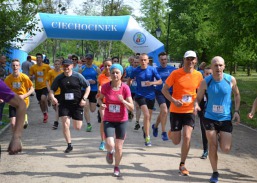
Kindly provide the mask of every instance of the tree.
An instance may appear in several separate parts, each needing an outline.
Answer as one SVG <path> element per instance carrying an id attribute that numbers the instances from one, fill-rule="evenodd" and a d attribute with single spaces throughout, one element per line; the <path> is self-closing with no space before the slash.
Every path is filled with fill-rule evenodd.
<path id="1" fill-rule="evenodd" d="M 24 40 L 23 39 L 19 37 L 23 34 L 33 34 L 33 31 L 38 29 L 38 27 L 35 27 L 37 20 L 34 19 L 38 9 L 38 6 L 41 2 L 41 0 L 23 0 L 18 2 L 13 0 L 5 1 L 1 0 L 0 3 L 0 26 L 1 24 L 0 31 L 0 51 L 3 53 L 7 53 L 10 48 L 15 46 L 10 43 L 13 42 L 21 42 Z"/>

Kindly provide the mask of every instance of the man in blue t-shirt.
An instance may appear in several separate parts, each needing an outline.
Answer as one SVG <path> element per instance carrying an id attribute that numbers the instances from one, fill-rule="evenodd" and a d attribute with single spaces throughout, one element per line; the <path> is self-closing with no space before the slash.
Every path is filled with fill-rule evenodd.
<path id="1" fill-rule="evenodd" d="M 199 106 L 200 101 L 203 99 L 205 92 L 208 97 L 208 101 L 205 108 L 205 112 L 203 122 L 206 131 L 206 135 L 208 140 L 209 146 L 209 157 L 210 161 L 213 171 L 213 173 L 210 179 L 210 182 L 217 183 L 219 175 L 217 166 L 218 162 L 218 157 L 217 153 L 218 149 L 218 143 L 220 144 L 220 148 L 223 152 L 227 153 L 230 151 L 232 142 L 232 132 L 233 128 L 232 121 L 238 123 L 240 122 L 239 108 L 240 106 L 240 95 L 236 80 L 233 76 L 223 73 L 225 66 L 224 60 L 221 56 L 217 56 L 212 59 L 211 63 L 211 67 L 213 74 L 209 76 L 204 78 L 197 92 L 197 98 L 195 102 L 195 109 L 194 113 L 197 114 L 197 111 L 203 110 Z M 231 96 L 233 92 L 234 98 L 234 113 L 231 112 L 232 106 L 232 100 Z"/>
<path id="2" fill-rule="evenodd" d="M 156 137 L 158 136 L 158 126 L 161 122 L 162 128 L 162 140 L 167 142 L 168 138 L 166 131 L 166 124 L 169 106 L 170 106 L 170 101 L 165 98 L 161 91 L 163 85 L 158 85 L 155 87 L 155 91 L 156 99 L 158 103 L 160 108 L 160 112 L 157 118 L 156 123 L 152 125 L 153 132 L 153 136 Z M 164 52 L 162 52 L 158 55 L 160 66 L 156 67 L 157 71 L 161 77 L 163 83 L 164 85 L 165 81 L 172 71 L 176 70 L 176 68 L 172 66 L 168 65 L 168 61 L 167 54 Z M 172 96 L 172 86 L 169 91 L 171 94 Z"/>
<path id="3" fill-rule="evenodd" d="M 147 146 L 151 146 L 150 135 L 149 131 L 150 127 L 150 123 L 152 114 L 153 106 L 154 108 L 155 98 L 154 85 L 161 85 L 162 81 L 160 76 L 157 71 L 154 67 L 148 65 L 149 63 L 149 59 L 147 54 L 141 54 L 139 58 L 140 62 L 140 67 L 135 68 L 132 72 L 129 79 L 128 80 L 129 87 L 132 83 L 132 79 L 135 79 L 136 83 L 137 83 L 135 100 L 138 104 L 139 105 L 144 116 L 144 127 L 143 129 L 145 141 L 145 145 Z"/>

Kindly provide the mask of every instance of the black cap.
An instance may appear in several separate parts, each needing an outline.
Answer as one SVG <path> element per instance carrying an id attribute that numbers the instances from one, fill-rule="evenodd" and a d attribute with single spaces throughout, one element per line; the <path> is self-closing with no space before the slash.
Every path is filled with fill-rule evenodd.
<path id="1" fill-rule="evenodd" d="M 74 63 L 70 60 L 68 59 L 64 59 L 66 60 L 63 60 L 62 64 L 65 65 L 70 65 Z"/>
<path id="2" fill-rule="evenodd" d="M 94 58 L 92 54 L 88 53 L 89 54 L 86 54 L 85 58 L 89 59 L 93 59 Z"/>

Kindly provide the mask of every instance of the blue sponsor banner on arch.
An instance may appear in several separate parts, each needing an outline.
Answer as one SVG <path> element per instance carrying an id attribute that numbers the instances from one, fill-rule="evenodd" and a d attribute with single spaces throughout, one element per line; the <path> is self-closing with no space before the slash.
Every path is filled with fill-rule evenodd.
<path id="1" fill-rule="evenodd" d="M 118 17 L 112 16 L 103 17 L 95 16 L 71 16 L 67 15 L 65 16 L 57 14 L 50 14 L 40 13 L 39 15 L 43 25 L 45 31 L 48 38 L 63 39 L 67 39 L 82 40 L 80 39 L 89 40 L 121 40 L 126 30 L 128 22 L 130 16 L 122 16 Z"/>

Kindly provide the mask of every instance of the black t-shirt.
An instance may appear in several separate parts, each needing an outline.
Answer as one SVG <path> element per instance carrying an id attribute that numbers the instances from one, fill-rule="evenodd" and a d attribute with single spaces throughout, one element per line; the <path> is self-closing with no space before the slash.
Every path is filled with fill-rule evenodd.
<path id="1" fill-rule="evenodd" d="M 82 88 L 86 88 L 91 85 L 89 83 L 81 74 L 74 71 L 73 71 L 71 76 L 65 76 L 64 73 L 61 74 L 56 77 L 52 84 L 51 89 L 51 90 L 56 91 L 58 88 L 59 87 L 61 91 L 60 96 L 60 101 L 57 101 L 61 104 L 59 105 L 79 105 L 80 102 L 84 94 L 81 90 Z"/>

